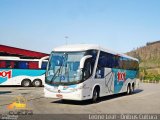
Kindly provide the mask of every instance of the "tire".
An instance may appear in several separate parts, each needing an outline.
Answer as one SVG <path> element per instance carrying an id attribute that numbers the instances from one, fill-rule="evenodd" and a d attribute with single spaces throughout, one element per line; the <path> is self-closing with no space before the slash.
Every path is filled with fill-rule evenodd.
<path id="1" fill-rule="evenodd" d="M 99 93 L 98 89 L 95 88 L 93 92 L 92 98 L 92 102 L 95 103 L 97 102 L 99 97 Z"/>
<path id="2" fill-rule="evenodd" d="M 24 79 L 21 84 L 21 86 L 26 87 L 30 87 L 31 85 L 31 80 L 29 79 Z"/>
<path id="3" fill-rule="evenodd" d="M 131 93 L 134 93 L 135 90 L 135 86 L 133 82 L 132 86 L 132 90 Z"/>
<path id="4" fill-rule="evenodd" d="M 32 83 L 33 86 L 36 87 L 41 87 L 42 85 L 42 81 L 39 79 L 35 79 Z"/>
<path id="5" fill-rule="evenodd" d="M 127 92 L 126 93 L 127 95 L 131 94 L 132 90 L 131 91 L 131 86 L 129 84 L 127 87 Z"/>

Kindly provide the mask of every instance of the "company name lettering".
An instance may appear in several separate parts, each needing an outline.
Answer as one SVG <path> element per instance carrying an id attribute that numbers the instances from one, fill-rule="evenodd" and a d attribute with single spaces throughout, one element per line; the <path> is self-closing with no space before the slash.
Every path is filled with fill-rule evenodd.
<path id="1" fill-rule="evenodd" d="M 8 71 L 0 71 L 0 77 L 4 77 L 3 78 L 7 77 L 8 79 L 12 77 L 12 71 L 10 70 Z"/>
<path id="2" fill-rule="evenodd" d="M 117 75 L 118 81 L 125 81 L 126 77 L 126 73 L 124 72 L 118 72 Z"/>

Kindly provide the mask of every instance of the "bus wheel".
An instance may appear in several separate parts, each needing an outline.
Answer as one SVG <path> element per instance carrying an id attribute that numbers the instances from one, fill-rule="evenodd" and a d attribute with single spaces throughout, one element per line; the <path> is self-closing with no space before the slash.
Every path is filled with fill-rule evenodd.
<path id="1" fill-rule="evenodd" d="M 92 101 L 94 103 L 96 103 L 98 99 L 99 95 L 99 93 L 98 89 L 95 88 L 93 92 Z"/>
<path id="2" fill-rule="evenodd" d="M 32 84 L 34 87 L 38 87 L 42 86 L 42 81 L 39 79 L 35 79 Z"/>
<path id="3" fill-rule="evenodd" d="M 132 94 L 134 92 L 135 88 L 134 82 L 132 85 Z"/>
<path id="4" fill-rule="evenodd" d="M 31 86 L 31 80 L 29 79 L 24 79 L 21 84 L 23 87 L 27 87 Z"/>
<path id="5" fill-rule="evenodd" d="M 127 95 L 131 94 L 131 88 L 130 84 L 128 84 L 127 89 Z"/>

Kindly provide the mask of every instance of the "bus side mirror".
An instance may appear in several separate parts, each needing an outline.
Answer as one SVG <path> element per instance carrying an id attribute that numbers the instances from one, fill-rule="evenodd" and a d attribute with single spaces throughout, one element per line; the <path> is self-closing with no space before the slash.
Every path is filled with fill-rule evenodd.
<path id="1" fill-rule="evenodd" d="M 87 59 L 93 57 L 91 55 L 87 55 L 83 57 L 82 57 L 80 61 L 80 69 L 84 68 L 84 64 Z"/>

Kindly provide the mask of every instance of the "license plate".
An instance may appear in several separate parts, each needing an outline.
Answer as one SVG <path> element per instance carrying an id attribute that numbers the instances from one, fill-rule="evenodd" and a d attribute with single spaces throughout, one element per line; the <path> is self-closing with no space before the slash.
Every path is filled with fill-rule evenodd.
<path id="1" fill-rule="evenodd" d="M 56 94 L 56 97 L 61 98 L 63 98 L 63 95 L 59 94 Z"/>

